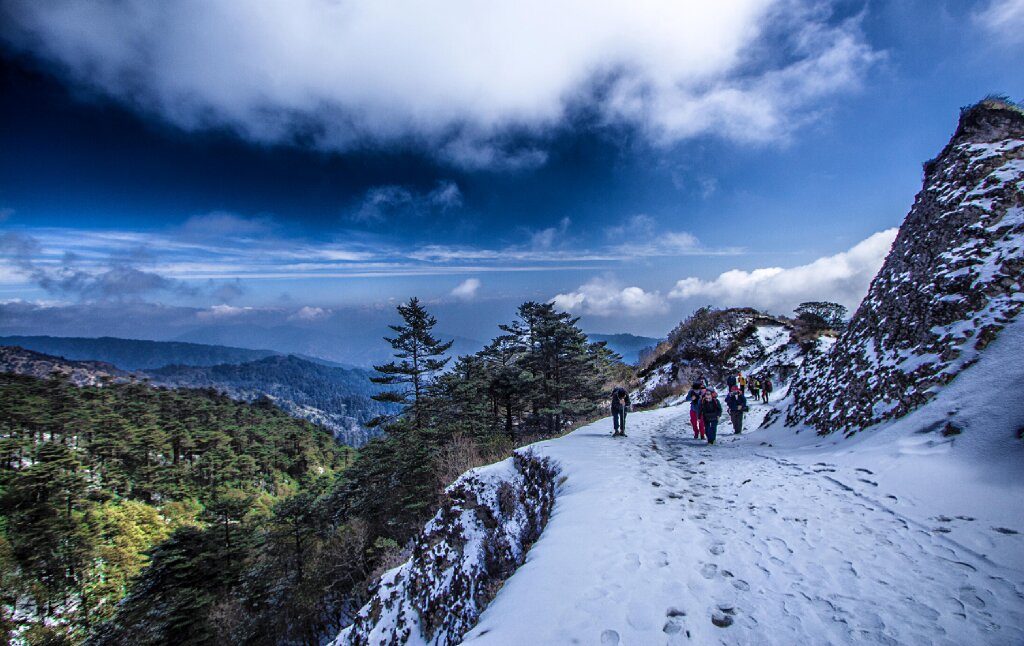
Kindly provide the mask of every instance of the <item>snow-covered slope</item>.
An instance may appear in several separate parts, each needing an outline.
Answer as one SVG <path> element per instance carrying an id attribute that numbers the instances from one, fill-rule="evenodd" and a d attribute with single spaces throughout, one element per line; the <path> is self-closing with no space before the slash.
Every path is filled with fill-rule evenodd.
<path id="1" fill-rule="evenodd" d="M 788 424 L 807 423 L 824 432 L 856 430 L 887 419 L 900 418 L 930 400 L 960 372 L 973 363 L 1007 324 L 1016 319 L 1024 304 L 1024 113 L 1018 107 L 987 100 L 963 112 L 955 136 L 936 159 L 926 163 L 924 185 L 899 232 L 893 248 L 849 326 L 830 352 L 806 364 L 795 380 L 795 397 L 787 413 Z"/>
<path id="2" fill-rule="evenodd" d="M 888 421 L 864 429 L 851 439 L 837 435 L 820 437 L 811 426 L 785 427 L 780 420 L 769 427 L 773 445 L 786 451 L 789 459 L 811 463 L 825 458 L 831 467 L 866 467 L 871 472 L 852 480 L 850 485 L 865 495 L 892 500 L 891 504 L 926 527 L 935 528 L 980 554 L 1005 565 L 1024 566 L 1024 532 L 1024 410 L 1011 395 L 1016 384 L 1024 383 L 1024 365 L 1019 356 L 1024 344 L 1024 319 L 1019 319 L 1009 325 L 975 362 L 924 406 L 899 419 Z"/>
<path id="3" fill-rule="evenodd" d="M 524 560 L 527 550 L 540 535 L 553 506 L 557 469 L 548 457 L 539 457 L 530 451 L 523 451 L 502 462 L 467 472 L 448 488 L 445 502 L 414 543 L 411 559 L 384 574 L 372 599 L 358 614 L 354 624 L 342 631 L 333 646 L 393 644 L 427 644 L 441 646 L 459 643 L 502 584 Z"/>

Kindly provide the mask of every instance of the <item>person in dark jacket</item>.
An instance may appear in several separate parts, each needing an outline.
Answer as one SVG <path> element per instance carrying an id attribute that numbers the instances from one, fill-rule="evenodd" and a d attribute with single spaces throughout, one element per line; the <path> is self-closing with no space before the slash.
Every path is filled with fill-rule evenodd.
<path id="1" fill-rule="evenodd" d="M 738 387 L 731 390 L 725 400 L 733 427 L 735 434 L 742 434 L 743 416 L 747 409 L 747 404 L 746 399 L 742 391 Z"/>
<path id="2" fill-rule="evenodd" d="M 737 377 L 735 374 L 731 374 L 727 377 L 726 382 L 728 391 L 731 392 L 737 385 Z"/>
<path id="3" fill-rule="evenodd" d="M 613 419 L 614 436 L 626 436 L 625 427 L 626 414 L 631 404 L 628 392 L 620 386 L 613 389 L 611 406 Z"/>
<path id="4" fill-rule="evenodd" d="M 686 398 L 690 403 L 690 415 L 691 425 L 693 429 L 694 439 L 701 439 L 705 438 L 705 429 L 699 413 L 701 402 L 705 389 L 700 380 L 694 382 L 690 390 L 687 394 Z"/>
<path id="5" fill-rule="evenodd" d="M 760 386 L 760 382 L 757 377 L 753 377 L 749 383 L 749 388 L 752 396 L 756 403 L 760 398 L 760 392 L 759 394 Z"/>
<path id="6" fill-rule="evenodd" d="M 773 385 L 770 378 L 765 377 L 762 381 L 761 387 L 762 397 L 764 403 L 768 403 L 769 397 L 773 389 Z"/>
<path id="7" fill-rule="evenodd" d="M 719 419 L 723 411 L 722 406 L 717 397 L 717 393 L 713 390 L 707 390 L 701 400 L 699 413 L 702 419 L 708 443 L 714 445 L 717 434 L 717 427 Z"/>

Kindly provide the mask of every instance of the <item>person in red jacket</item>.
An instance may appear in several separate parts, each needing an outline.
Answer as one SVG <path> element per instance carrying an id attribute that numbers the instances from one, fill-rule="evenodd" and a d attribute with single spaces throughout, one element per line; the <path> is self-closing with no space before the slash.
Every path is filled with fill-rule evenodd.
<path id="1" fill-rule="evenodd" d="M 705 433 L 704 425 L 699 413 L 700 404 L 705 390 L 704 386 L 701 381 L 697 380 L 693 384 L 690 390 L 687 394 L 686 398 L 690 403 L 690 420 L 694 435 L 694 439 L 705 439 Z"/>

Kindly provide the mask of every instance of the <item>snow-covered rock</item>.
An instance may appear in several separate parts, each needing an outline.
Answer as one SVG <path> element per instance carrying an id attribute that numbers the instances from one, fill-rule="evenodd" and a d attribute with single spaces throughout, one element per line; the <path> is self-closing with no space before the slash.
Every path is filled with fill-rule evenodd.
<path id="1" fill-rule="evenodd" d="M 938 157 L 925 165 L 924 185 L 901 228 L 890 253 L 846 331 L 830 351 L 805 364 L 794 381 L 793 398 L 785 417 L 788 426 L 805 422 L 822 432 L 853 431 L 885 420 L 899 418 L 932 399 L 947 384 L 974 361 L 1024 306 L 1024 111 L 1000 101 L 985 101 L 963 111 L 955 135 Z"/>
<path id="2" fill-rule="evenodd" d="M 359 612 L 353 625 L 345 629 L 333 642 L 333 646 L 403 644 L 425 644 L 443 646 L 459 643 L 506 580 L 524 560 L 528 549 L 536 541 L 547 522 L 554 502 L 558 469 L 551 459 L 522 450 L 503 462 L 467 472 L 448 488 L 444 503 L 416 540 L 410 560 L 384 574 L 373 597 Z"/>
<path id="3" fill-rule="evenodd" d="M 751 308 L 734 308 L 723 310 L 711 310 L 683 322 L 670 336 L 671 347 L 638 374 L 641 381 L 631 394 L 632 401 L 639 407 L 677 404 L 679 392 L 699 377 L 723 388 L 726 375 L 741 372 L 750 375 L 769 375 L 775 384 L 777 392 L 783 392 L 789 380 L 808 357 L 823 353 L 835 342 L 828 332 L 811 334 L 808 339 L 798 340 L 799 330 L 792 320 L 764 313 Z"/>

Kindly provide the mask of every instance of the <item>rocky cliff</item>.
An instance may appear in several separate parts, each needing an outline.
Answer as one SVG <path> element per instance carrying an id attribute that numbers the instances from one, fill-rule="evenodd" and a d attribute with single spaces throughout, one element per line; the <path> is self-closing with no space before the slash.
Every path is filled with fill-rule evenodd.
<path id="1" fill-rule="evenodd" d="M 416 539 L 410 560 L 384 574 L 373 597 L 359 612 L 353 625 L 343 630 L 331 646 L 371 646 L 407 644 L 451 645 L 459 643 L 506 580 L 524 560 L 527 552 L 546 524 L 554 503 L 558 468 L 547 458 L 540 458 L 530 452 L 521 452 L 500 463 L 470 471 L 448 488 L 445 503 Z"/>
<path id="2" fill-rule="evenodd" d="M 1024 110 L 1002 100 L 987 100 L 962 111 L 957 131 L 938 157 L 924 164 L 924 182 L 885 262 L 848 327 L 830 351 L 804 364 L 793 383 L 793 400 L 786 413 L 786 425 L 806 423 L 825 433 L 859 429 L 885 420 L 901 417 L 928 401 L 966 367 L 976 361 L 982 351 L 1021 310 L 1024 300 Z"/>

